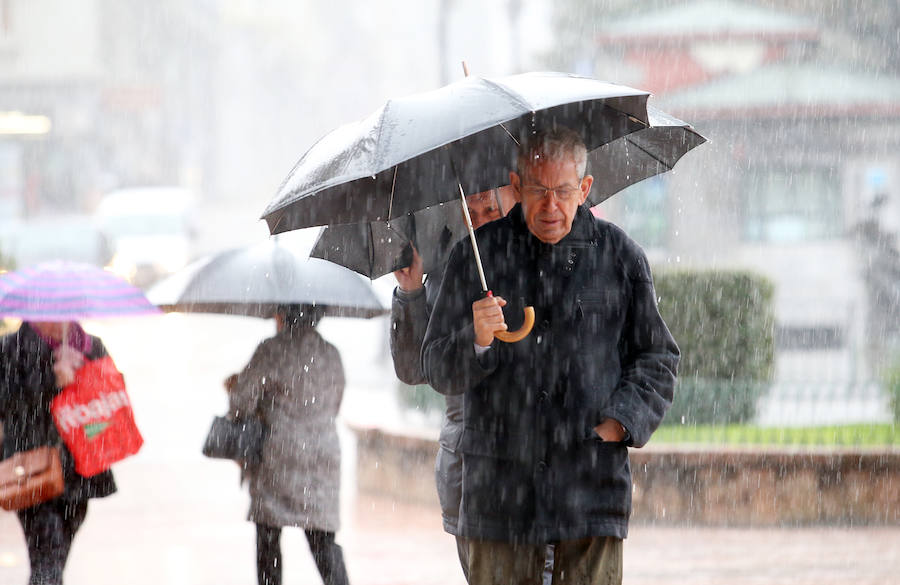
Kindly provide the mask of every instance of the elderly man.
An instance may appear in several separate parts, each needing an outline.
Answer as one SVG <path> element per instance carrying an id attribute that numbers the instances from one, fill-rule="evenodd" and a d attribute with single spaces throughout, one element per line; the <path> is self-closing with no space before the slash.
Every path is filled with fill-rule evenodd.
<path id="1" fill-rule="evenodd" d="M 394 292 L 392 304 L 390 344 L 396 375 L 403 382 L 413 385 L 426 383 L 420 364 L 421 348 L 430 314 L 440 283 L 442 272 L 429 275 L 423 284 L 423 263 L 415 249 L 411 266 L 394 272 L 398 285 Z M 458 446 L 462 431 L 462 396 L 448 397 L 439 440 L 440 445 L 435 466 L 436 484 L 442 511 L 443 526 L 446 532 L 457 535 L 457 522 L 461 493 L 461 478 L 462 464 Z M 515 202 L 512 187 L 507 186 L 470 195 L 466 199 L 469 215 L 475 228 L 502 217 L 514 206 Z M 467 544 L 457 536 L 457 547 L 463 572 L 468 577 Z"/>
<path id="2" fill-rule="evenodd" d="M 626 538 L 631 505 L 631 479 L 627 448 L 644 446 L 671 404 L 679 351 L 658 311 L 648 263 L 640 247 L 614 225 L 593 217 L 584 205 L 594 178 L 585 174 L 586 150 L 579 136 L 569 129 L 557 128 L 533 136 L 519 151 L 518 171 L 510 174 L 518 203 L 506 217 L 482 228 L 477 234 L 487 281 L 497 296 L 483 295 L 469 242 L 458 242 L 451 254 L 423 345 L 422 362 L 427 381 L 443 395 L 464 395 L 464 431 L 460 446 L 464 462 L 459 534 L 469 540 L 470 584 L 539 583 L 546 543 L 555 543 L 553 583 L 620 583 L 622 578 L 622 539 Z M 518 328 L 524 304 L 535 307 L 536 325 L 531 335 L 518 343 L 506 344 L 494 339 L 494 331 Z"/>

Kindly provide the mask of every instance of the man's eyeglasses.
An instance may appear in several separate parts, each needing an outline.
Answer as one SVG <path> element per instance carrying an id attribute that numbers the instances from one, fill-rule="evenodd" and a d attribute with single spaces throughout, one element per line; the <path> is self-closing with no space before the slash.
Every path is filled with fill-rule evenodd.
<path id="1" fill-rule="evenodd" d="M 551 193 L 555 195 L 557 201 L 562 202 L 566 202 L 577 199 L 583 193 L 580 187 L 561 187 L 551 188 L 535 185 L 522 185 L 520 190 L 524 198 L 530 201 L 540 201 L 545 197 L 549 197 Z"/>

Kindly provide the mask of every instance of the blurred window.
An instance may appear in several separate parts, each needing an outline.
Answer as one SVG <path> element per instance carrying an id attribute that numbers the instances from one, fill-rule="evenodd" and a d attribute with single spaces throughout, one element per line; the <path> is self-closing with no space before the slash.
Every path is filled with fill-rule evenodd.
<path id="1" fill-rule="evenodd" d="M 743 235 L 745 240 L 776 243 L 799 242 L 838 238 L 842 235 L 841 211 L 842 207 L 839 177 L 829 168 L 807 168 L 803 169 L 768 169 L 747 173 L 744 192 Z"/>
<path id="2" fill-rule="evenodd" d="M 632 238 L 644 247 L 663 247 L 667 244 L 668 224 L 667 201 L 667 192 L 664 177 L 658 176 L 644 180 L 625 189 L 615 196 L 624 202 L 622 214 L 622 227 Z"/>

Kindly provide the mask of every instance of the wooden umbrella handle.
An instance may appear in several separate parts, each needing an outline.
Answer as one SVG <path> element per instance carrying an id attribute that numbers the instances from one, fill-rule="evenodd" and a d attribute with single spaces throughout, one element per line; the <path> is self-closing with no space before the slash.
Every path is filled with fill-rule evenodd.
<path id="1" fill-rule="evenodd" d="M 501 341 L 508 343 L 513 343 L 523 340 L 531 331 L 535 321 L 535 314 L 532 306 L 526 306 L 524 309 L 525 320 L 521 328 L 515 331 L 507 331 L 499 330 L 494 332 L 494 337 Z"/>

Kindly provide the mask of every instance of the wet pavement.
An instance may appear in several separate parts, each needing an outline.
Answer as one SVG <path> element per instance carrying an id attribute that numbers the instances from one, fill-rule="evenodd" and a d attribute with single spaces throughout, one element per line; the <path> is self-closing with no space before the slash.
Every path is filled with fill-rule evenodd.
<path id="1" fill-rule="evenodd" d="M 245 520 L 248 498 L 233 462 L 208 460 L 198 453 L 212 417 L 226 408 L 220 381 L 244 364 L 258 341 L 272 332 L 271 323 L 252 319 L 170 316 L 86 324 L 86 329 L 101 336 L 126 377 L 137 420 L 147 443 L 139 454 L 113 467 L 120 491 L 110 498 L 92 501 L 86 523 L 75 541 L 66 575 L 66 585 L 249 585 L 255 583 L 254 526 Z M 636 525 L 625 545 L 625 584 L 772 585 L 893 584 L 900 573 L 900 527 L 860 528 L 740 529 Z M 323 334 L 340 346 L 349 380 L 340 421 L 343 459 L 341 503 L 343 526 L 337 537 L 344 549 L 351 582 L 358 585 L 464 585 L 452 538 L 441 530 L 439 509 L 355 492 L 355 444 L 347 425 L 380 425 L 394 429 L 417 424 L 398 415 L 386 339 L 386 323 L 345 320 L 322 323 Z M 27 554 L 15 515 L 0 511 L 0 585 L 19 585 L 27 582 Z M 287 529 L 282 538 L 285 584 L 320 583 L 301 530 Z"/>
<path id="2" fill-rule="evenodd" d="M 67 585 L 255 584 L 254 527 L 244 519 L 248 499 L 237 485 L 237 473 L 228 462 L 158 463 L 135 461 L 120 464 L 115 471 L 121 492 L 111 498 L 93 501 L 86 524 L 75 540 L 66 575 Z M 900 573 L 900 528 L 827 528 L 775 529 L 681 528 L 634 525 L 625 548 L 625 583 L 640 585 L 685 584 L 773 585 L 892 584 Z M 366 585 L 464 585 L 451 537 L 441 531 L 439 511 L 434 507 L 412 505 L 387 498 L 347 495 L 343 509 L 343 525 L 337 540 L 343 546 L 352 583 Z M 12 514 L 3 512 L 0 516 L 0 583 L 14 585 L 27 582 L 27 558 L 18 524 Z M 300 530 L 286 529 L 282 539 L 286 584 L 320 582 Z"/>

